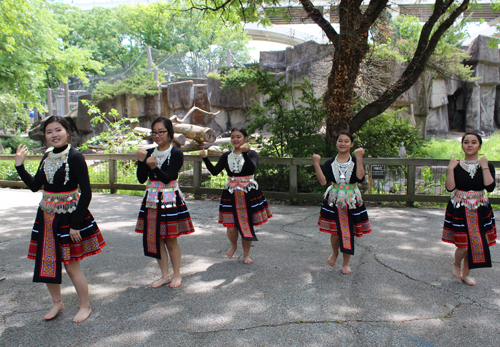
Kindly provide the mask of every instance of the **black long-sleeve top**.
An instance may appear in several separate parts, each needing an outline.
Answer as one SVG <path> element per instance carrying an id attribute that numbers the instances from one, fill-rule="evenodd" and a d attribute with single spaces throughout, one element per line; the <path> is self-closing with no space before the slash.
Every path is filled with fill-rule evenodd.
<path id="1" fill-rule="evenodd" d="M 228 157 L 231 152 L 226 152 L 221 155 L 215 167 L 207 157 L 203 158 L 205 165 L 212 175 L 218 175 L 224 168 L 229 176 L 234 177 L 248 176 L 254 174 L 258 163 L 258 155 L 254 150 L 250 150 L 247 152 L 242 152 L 243 156 L 244 162 L 241 172 L 237 173 L 232 172 L 229 167 L 228 161 Z"/>
<path id="2" fill-rule="evenodd" d="M 80 196 L 76 210 L 71 213 L 71 223 L 70 228 L 77 230 L 81 230 L 80 223 L 87 214 L 92 195 L 87 166 L 83 155 L 72 146 L 69 151 L 67 165 L 69 165 L 69 181 L 64 184 L 66 173 L 64 164 L 54 173 L 53 185 L 48 182 L 42 166 L 43 161 L 48 157 L 48 153 L 45 153 L 41 161 L 38 169 L 34 177 L 27 172 L 23 164 L 15 167 L 18 173 L 25 184 L 34 192 L 38 191 L 43 185 L 43 190 L 53 193 L 58 193 L 71 191 L 80 188 Z M 54 148 L 53 153 L 59 153 L 65 150 L 67 146 L 60 148 Z"/>
<path id="3" fill-rule="evenodd" d="M 178 173 L 182 167 L 184 158 L 183 153 L 179 148 L 173 147 L 170 156 L 170 160 L 165 160 L 161 168 L 157 167 L 153 170 L 146 164 L 146 159 L 150 157 L 153 154 L 154 148 L 148 149 L 146 158 L 143 162 L 138 160 L 137 173 L 137 178 L 140 183 L 144 183 L 147 179 L 154 180 L 158 180 L 163 183 L 168 184 L 169 182 L 178 178 Z"/>
<path id="4" fill-rule="evenodd" d="M 323 173 L 328 183 L 329 182 L 338 183 L 340 182 L 336 182 L 331 165 L 335 159 L 336 158 L 332 158 L 325 162 L 325 163 L 322 168 Z M 350 179 L 349 183 L 360 183 L 364 181 L 364 177 L 361 179 L 358 178 L 356 174 L 357 166 L 357 162 L 356 157 L 352 156 L 352 160 L 354 164 L 354 165 Z"/>
<path id="5" fill-rule="evenodd" d="M 483 170 L 479 166 L 473 178 L 471 178 L 468 172 L 459 164 L 454 168 L 455 185 L 455 189 L 466 191 L 481 191 L 484 189 L 489 192 L 492 192 L 495 188 L 496 184 L 495 179 L 495 171 L 494 166 L 490 163 L 488 163 L 489 170 L 493 178 L 493 183 L 487 186 L 484 185 L 483 174 Z"/>

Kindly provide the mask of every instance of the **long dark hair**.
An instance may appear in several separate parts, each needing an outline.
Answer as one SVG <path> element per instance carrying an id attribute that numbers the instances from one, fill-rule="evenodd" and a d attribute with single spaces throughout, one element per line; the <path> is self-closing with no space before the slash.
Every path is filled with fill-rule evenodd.
<path id="1" fill-rule="evenodd" d="M 155 124 L 160 122 L 164 122 L 163 123 L 168 133 L 170 141 L 172 141 L 174 137 L 174 133 L 173 126 L 171 120 L 166 117 L 162 116 L 160 116 L 152 122 L 151 129 L 152 131 L 153 129 Z"/>

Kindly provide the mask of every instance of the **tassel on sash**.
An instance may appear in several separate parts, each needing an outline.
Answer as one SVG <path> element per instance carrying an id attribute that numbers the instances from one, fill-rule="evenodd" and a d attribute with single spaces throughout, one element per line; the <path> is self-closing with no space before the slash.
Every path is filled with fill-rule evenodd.
<path id="1" fill-rule="evenodd" d="M 462 206 L 466 207 L 467 209 L 474 210 L 481 206 L 489 206 L 489 201 L 485 191 L 484 190 L 478 191 L 464 191 L 456 189 L 452 192 L 451 201 L 452 205 L 456 208 L 460 208 Z"/>
<path id="2" fill-rule="evenodd" d="M 76 210 L 78 203 L 79 198 L 79 194 L 78 189 L 68 192 L 64 192 L 58 193 L 43 191 L 42 199 L 39 205 L 42 211 L 50 213 L 71 213 Z"/>
<path id="3" fill-rule="evenodd" d="M 254 180 L 254 176 L 253 175 L 249 175 L 249 176 L 232 177 L 228 177 L 228 182 L 223 189 L 227 189 L 231 194 L 233 194 L 235 190 L 242 191 L 246 192 L 247 193 L 252 189 L 257 189 L 259 188 L 258 183 Z"/>

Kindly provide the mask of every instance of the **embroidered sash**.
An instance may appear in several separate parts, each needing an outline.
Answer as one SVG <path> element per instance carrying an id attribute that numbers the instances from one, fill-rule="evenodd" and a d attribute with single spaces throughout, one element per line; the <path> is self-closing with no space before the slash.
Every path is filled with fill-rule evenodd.
<path id="1" fill-rule="evenodd" d="M 337 212 L 338 218 L 337 229 L 340 239 L 340 249 L 342 253 L 354 255 L 354 233 L 353 224 L 348 210 L 349 208 L 345 203 L 343 207 L 337 207 Z"/>
<path id="2" fill-rule="evenodd" d="M 468 261 L 470 269 L 485 267 L 492 267 L 491 258 L 488 244 L 485 235 L 484 226 L 483 224 L 484 218 L 478 210 L 465 207 L 465 211 L 467 227 L 468 249 Z"/>
<path id="3" fill-rule="evenodd" d="M 78 203 L 79 198 L 79 194 L 78 189 L 68 192 L 64 192 L 58 193 L 43 191 L 42 199 L 39 206 L 42 210 L 49 213 L 70 213 L 76 210 Z"/>
<path id="4" fill-rule="evenodd" d="M 232 177 L 228 177 L 228 182 L 225 186 L 225 190 L 226 188 L 232 195 L 236 189 L 237 192 L 238 191 L 243 191 L 247 193 L 252 189 L 257 189 L 259 188 L 258 183 L 254 180 L 254 176 L 253 175 L 249 175 L 249 176 Z"/>
<path id="5" fill-rule="evenodd" d="M 253 228 L 253 219 L 249 212 L 250 207 L 247 205 L 246 194 L 250 189 L 258 189 L 258 185 L 253 175 L 248 176 L 234 177 L 228 177 L 228 182 L 225 187 L 234 197 L 235 205 L 235 211 L 237 222 L 237 228 L 241 234 L 242 238 L 248 241 L 257 241 Z"/>
<path id="6" fill-rule="evenodd" d="M 458 208 L 462 206 L 466 207 L 467 209 L 474 210 L 481 206 L 489 206 L 489 201 L 485 191 L 484 190 L 478 191 L 464 191 L 456 189 L 452 192 L 451 201 L 454 207 Z"/>
<path id="7" fill-rule="evenodd" d="M 148 182 L 145 194 L 146 200 L 145 206 L 149 209 L 156 209 L 159 201 L 162 209 L 176 207 L 176 196 L 175 191 L 179 191 L 181 198 L 184 199 L 180 190 L 178 184 L 177 180 L 173 180 L 166 184 L 160 181 L 148 180 Z"/>
<path id="8" fill-rule="evenodd" d="M 355 209 L 357 204 L 362 204 L 363 202 L 360 192 L 356 184 L 340 184 L 332 183 L 332 185 L 325 191 L 324 198 L 327 199 L 329 206 L 336 206 L 340 209 L 346 206 L 350 209 Z"/>
<path id="9" fill-rule="evenodd" d="M 182 199 L 184 200 L 182 193 L 179 188 L 177 180 L 170 181 L 167 185 L 162 182 L 154 180 L 148 180 L 145 196 L 146 200 L 145 205 L 147 209 L 143 236 L 144 255 L 161 259 L 160 248 L 160 226 L 159 217 L 162 209 L 177 207 L 176 196 L 176 191 L 178 191 Z M 158 208 L 158 204 L 160 204 L 161 209 Z"/>
<path id="10" fill-rule="evenodd" d="M 42 199 L 39 206 L 42 211 L 42 218 L 43 228 L 39 234 L 35 264 L 34 282 L 55 283 L 61 284 L 62 258 L 61 253 L 60 238 L 54 229 L 60 214 L 71 213 L 76 210 L 79 199 L 79 194 L 78 189 L 68 192 L 63 192 L 57 193 L 53 192 L 43 191 Z"/>

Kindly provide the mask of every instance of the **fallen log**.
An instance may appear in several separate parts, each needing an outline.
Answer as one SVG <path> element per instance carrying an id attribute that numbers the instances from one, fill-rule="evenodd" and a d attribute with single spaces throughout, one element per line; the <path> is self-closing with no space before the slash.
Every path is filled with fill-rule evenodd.
<path id="1" fill-rule="evenodd" d="M 187 124 L 177 123 L 179 124 L 174 124 L 174 132 L 179 133 L 185 135 L 188 139 L 192 139 L 201 142 L 206 142 L 213 143 L 216 139 L 216 135 L 214 130 L 210 128 Z"/>

